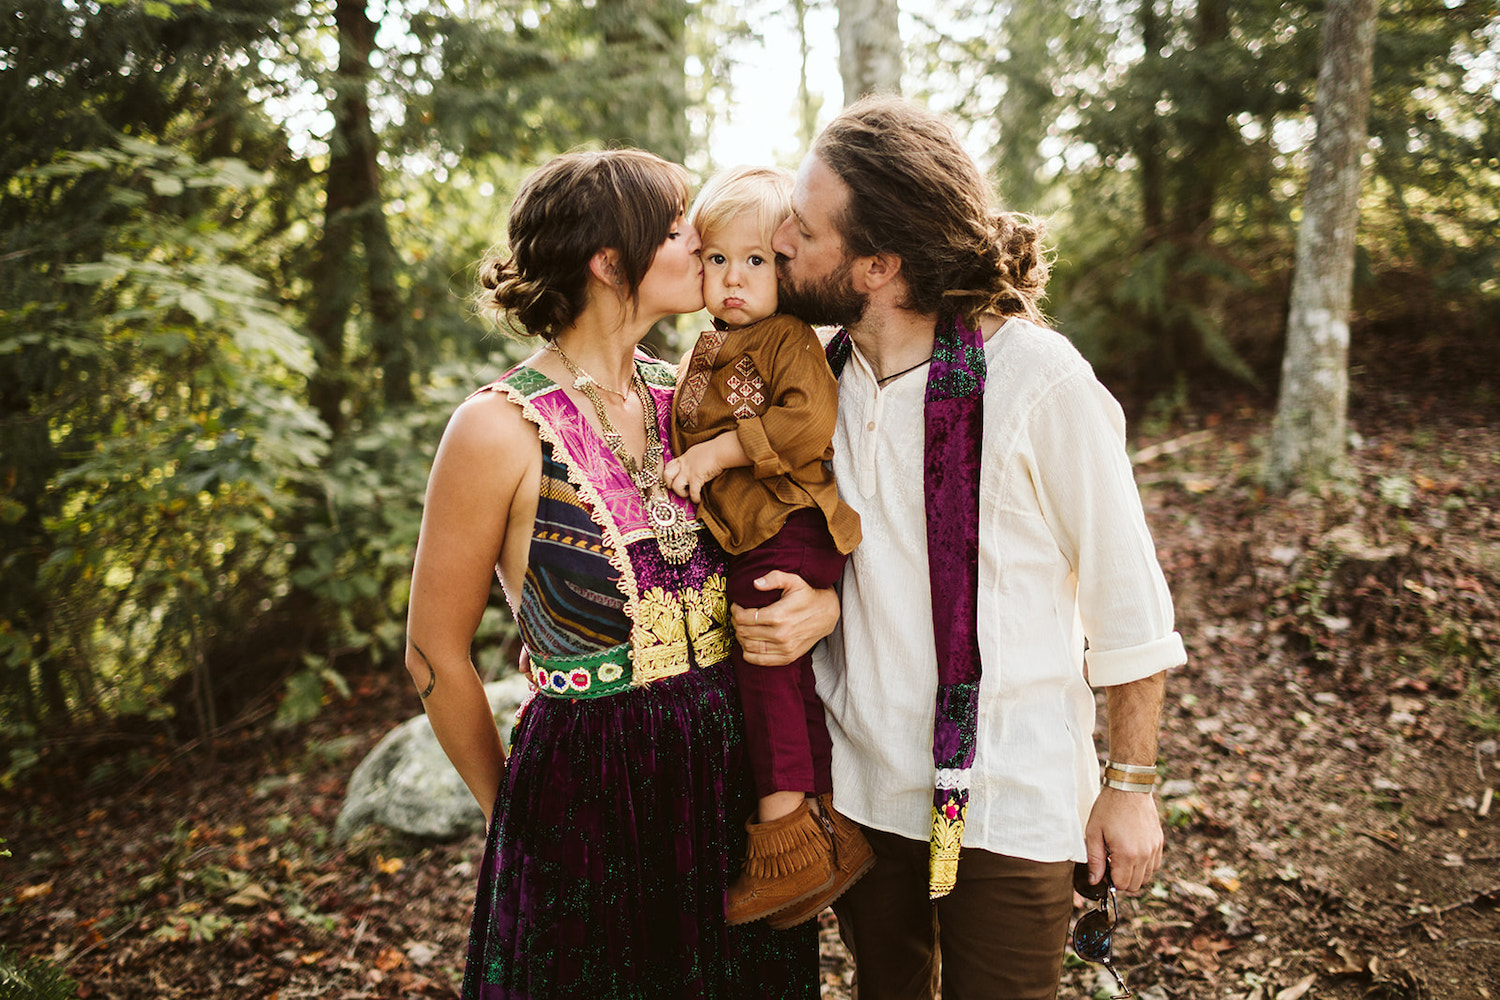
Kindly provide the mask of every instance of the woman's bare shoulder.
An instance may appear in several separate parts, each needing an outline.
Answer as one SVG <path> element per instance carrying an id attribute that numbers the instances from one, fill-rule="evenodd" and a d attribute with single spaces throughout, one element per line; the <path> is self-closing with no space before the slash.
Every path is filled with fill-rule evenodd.
<path id="1" fill-rule="evenodd" d="M 521 405 L 500 389 L 493 388 L 473 394 L 456 408 L 444 432 L 442 449 L 474 460 L 503 458 L 512 454 L 518 457 L 533 452 L 539 439 L 535 425 L 526 417 Z"/>

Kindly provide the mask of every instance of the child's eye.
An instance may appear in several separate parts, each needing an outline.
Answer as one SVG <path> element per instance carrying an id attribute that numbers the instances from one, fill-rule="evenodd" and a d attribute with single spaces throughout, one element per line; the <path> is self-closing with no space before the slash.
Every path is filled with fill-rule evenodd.
<path id="1" fill-rule="evenodd" d="M 725 256 L 721 253 L 711 253 L 708 258 L 711 263 L 721 266 L 726 262 Z"/>
<path id="2" fill-rule="evenodd" d="M 765 263 L 765 258 L 757 254 L 752 254 L 749 258 L 749 263 L 753 266 L 758 267 Z"/>

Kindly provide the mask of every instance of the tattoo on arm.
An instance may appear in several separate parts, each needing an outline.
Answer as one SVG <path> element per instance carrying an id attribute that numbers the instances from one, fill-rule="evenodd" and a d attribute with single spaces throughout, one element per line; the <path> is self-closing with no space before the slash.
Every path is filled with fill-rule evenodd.
<path id="1" fill-rule="evenodd" d="M 429 680 L 425 688 L 419 692 L 419 696 L 422 700 L 426 700 L 431 694 L 435 688 L 437 678 L 435 671 L 429 659 L 413 639 L 412 641 L 409 636 L 408 640 L 413 648 L 421 658 L 429 671 Z"/>

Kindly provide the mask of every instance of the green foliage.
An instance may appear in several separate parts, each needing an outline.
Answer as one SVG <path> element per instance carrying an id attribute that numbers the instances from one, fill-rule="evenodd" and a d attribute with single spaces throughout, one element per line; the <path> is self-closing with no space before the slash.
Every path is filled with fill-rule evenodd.
<path id="1" fill-rule="evenodd" d="M 0 358 L 45 349 L 72 375 L 56 394 L 32 400 L 29 419 L 46 422 L 52 440 L 66 442 L 67 464 L 48 483 L 56 504 L 41 521 L 50 554 L 38 565 L 38 583 L 57 605 L 44 649 L 31 639 L 34 669 L 65 671 L 75 696 L 108 713 L 162 711 L 160 695 L 176 675 L 199 662 L 212 635 L 253 617 L 286 564 L 272 525 L 292 509 L 292 487 L 314 474 L 327 450 L 326 432 L 298 395 L 312 364 L 310 350 L 259 277 L 233 261 L 238 248 L 213 220 L 218 204 L 206 194 L 235 198 L 260 179 L 236 160 L 195 163 L 186 154 L 124 137 L 117 147 L 64 156 L 55 164 L 22 173 L 23 182 L 69 178 L 82 184 L 104 174 L 112 202 L 126 209 L 98 259 L 64 266 L 64 282 L 87 290 L 59 335 L 9 318 L 0 328 Z M 13 625 L 3 631 L 28 639 Z"/>
<path id="2" fill-rule="evenodd" d="M 386 10 L 380 33 L 336 4 L 298 5 L 286 0 L 163 0 L 76 5 L 24 0 L 0 25 L 0 175 L 0 378 L 4 378 L 0 511 L 0 695 L 5 785 L 41 761 L 43 733 L 77 713 L 136 716 L 167 727 L 184 711 L 202 735 L 266 690 L 281 684 L 280 720 L 292 725 L 344 690 L 345 666 L 400 651 L 407 585 L 427 470 L 447 413 L 469 390 L 493 376 L 516 347 L 481 334 L 467 308 L 473 265 L 496 240 L 509 196 L 538 158 L 579 143 L 635 143 L 681 159 L 688 151 L 686 58 L 690 45 L 704 79 L 717 62 L 689 0 L 551 6 L 511 0 L 455 9 L 437 3 Z M 297 150 L 267 109 L 304 116 L 332 110 L 339 128 Z M 333 205 L 340 175 L 330 164 L 387 175 L 355 204 Z M 369 137 L 379 146 L 352 156 L 348 143 Z M 509 630 L 505 616 L 486 615 L 486 630 Z M 351 51 L 381 71 L 361 75 Z"/>
<path id="3" fill-rule="evenodd" d="M 68 977 L 62 969 L 54 963 L 40 958 L 23 959 L 8 949 L 0 948 L 0 995 L 10 1000 L 73 1000 L 78 994 L 78 984 Z"/>
<path id="4" fill-rule="evenodd" d="M 173 943 L 188 942 L 197 944 L 213 942 L 217 936 L 234 927 L 235 921 L 226 915 L 211 912 L 180 914 L 159 927 L 151 935 L 155 939 Z"/>
<path id="5" fill-rule="evenodd" d="M 1009 207 L 1051 215 L 1059 253 L 1049 306 L 1060 328 L 1074 338 L 1111 382 L 1147 399 L 1183 372 L 1195 379 L 1220 372 L 1252 385 L 1269 383 L 1279 369 L 1289 283 L 1307 161 L 1323 4 L 1212 0 L 1188 5 L 1141 3 L 1064 5 L 953 5 L 947 18 L 934 18 L 917 61 L 939 87 L 958 93 L 955 111 L 991 140 L 999 190 Z M 1482 338 L 1500 310 L 1500 132 L 1494 57 L 1500 35 L 1500 6 L 1492 0 L 1460 0 L 1439 6 L 1405 0 L 1381 6 L 1356 295 L 1356 323 L 1386 331 L 1443 325 Z"/>
<path id="6" fill-rule="evenodd" d="M 582 143 L 641 146 L 680 162 L 688 155 L 686 59 L 688 27 L 699 5 L 683 0 L 603 0 L 589 4 L 555 4 L 512 0 L 486 4 L 457 13 L 451 5 L 434 5 L 413 15 L 409 25 L 412 43 L 397 65 L 397 77 L 407 96 L 405 139 L 411 149 L 460 149 L 469 157 L 498 156 L 525 164 Z"/>

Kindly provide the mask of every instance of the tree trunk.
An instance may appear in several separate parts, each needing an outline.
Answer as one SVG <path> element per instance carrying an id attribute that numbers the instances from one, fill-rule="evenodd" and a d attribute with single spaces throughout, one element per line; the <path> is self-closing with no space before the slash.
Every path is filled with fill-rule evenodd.
<path id="1" fill-rule="evenodd" d="M 383 211 L 383 202 L 378 193 L 363 213 L 362 240 L 365 250 L 368 286 L 371 305 L 371 338 L 373 350 L 382 372 L 383 399 L 387 405 L 408 403 L 413 400 L 411 355 L 403 320 L 402 302 L 397 278 L 399 262 Z"/>
<path id="2" fill-rule="evenodd" d="M 846 105 L 869 93 L 901 93 L 902 49 L 896 0 L 838 0 L 838 37 L 840 45 L 839 65 Z"/>
<path id="3" fill-rule="evenodd" d="M 1299 232 L 1278 407 L 1273 426 L 1267 475 L 1271 489 L 1281 492 L 1299 485 L 1311 486 L 1344 473 L 1348 389 L 1347 362 L 1362 153 L 1366 147 L 1377 8 L 1377 0 L 1329 0 L 1323 32 L 1315 108 L 1316 134 L 1312 145 L 1310 173 Z"/>
<path id="4" fill-rule="evenodd" d="M 1175 196 L 1170 225 L 1174 241 L 1181 248 L 1193 248 L 1207 244 L 1210 236 L 1219 180 L 1226 170 L 1225 153 L 1233 134 L 1229 119 L 1232 108 L 1228 103 L 1214 101 L 1207 117 L 1184 134 L 1185 143 L 1177 167 L 1175 182 Z M 1194 49 L 1200 53 L 1222 47 L 1229 37 L 1228 0 L 1200 0 L 1193 25 Z M 1205 79 L 1197 84 L 1212 93 Z"/>
<path id="5" fill-rule="evenodd" d="M 370 119 L 368 84 L 376 29 L 362 0 L 336 0 L 335 17 L 340 52 L 332 110 L 335 122 L 325 183 L 325 222 L 314 268 L 309 327 L 318 354 L 319 369 L 311 388 L 311 401 L 326 424 L 336 432 L 346 423 L 342 405 L 348 389 L 345 352 L 346 326 L 358 288 L 351 262 L 356 242 L 364 248 L 364 276 L 369 297 L 371 353 L 382 371 L 384 400 L 395 404 L 412 399 L 410 359 L 397 280 L 398 260 L 383 213 L 377 140 Z"/>
<path id="6" fill-rule="evenodd" d="M 613 52 L 611 57 L 619 82 L 618 93 L 611 98 L 605 127 L 615 130 L 602 136 L 608 143 L 644 147 L 670 161 L 682 163 L 688 155 L 689 135 L 687 124 L 686 25 L 693 12 L 686 0 L 599 0 L 597 12 L 605 46 Z M 640 346 L 656 357 L 676 357 L 681 351 L 673 342 L 674 323 L 665 319 L 650 330 Z"/>
<path id="7" fill-rule="evenodd" d="M 797 98 L 799 155 L 811 148 L 817 133 L 817 116 L 822 100 L 814 100 L 808 84 L 808 70 L 810 58 L 810 44 L 807 34 L 806 19 L 809 8 L 809 0 L 793 0 L 799 43 L 799 72 Z"/>
<path id="8" fill-rule="evenodd" d="M 1144 245 L 1150 247 L 1162 238 L 1164 230 L 1165 208 L 1162 128 L 1153 107 L 1148 112 L 1143 127 L 1138 131 L 1135 152 L 1140 168 Z M 1138 18 L 1146 60 L 1159 66 L 1164 42 L 1164 32 L 1155 8 L 1154 0 L 1141 0 Z M 1159 96 L 1159 91 L 1153 97 L 1153 104 Z"/>

